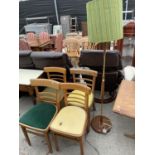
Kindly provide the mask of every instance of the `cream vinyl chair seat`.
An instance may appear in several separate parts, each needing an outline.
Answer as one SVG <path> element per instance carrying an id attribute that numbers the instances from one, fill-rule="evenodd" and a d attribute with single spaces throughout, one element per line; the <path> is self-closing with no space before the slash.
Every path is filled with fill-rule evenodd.
<path id="1" fill-rule="evenodd" d="M 83 107 L 85 106 L 84 100 L 85 96 L 84 92 L 77 90 L 72 91 L 68 96 L 67 99 L 68 104 L 76 106 Z M 94 99 L 94 93 L 93 95 L 92 91 L 88 97 L 88 107 L 90 108 L 92 106 Z M 74 98 L 74 102 L 73 100 Z"/>
<path id="2" fill-rule="evenodd" d="M 61 134 L 61 133 L 66 134 L 71 136 L 80 137 L 81 137 L 83 133 L 85 128 L 85 124 L 87 119 L 87 114 L 85 110 L 79 107 L 71 106 L 67 106 L 60 111 L 52 122 L 50 128 L 51 130 Z"/>

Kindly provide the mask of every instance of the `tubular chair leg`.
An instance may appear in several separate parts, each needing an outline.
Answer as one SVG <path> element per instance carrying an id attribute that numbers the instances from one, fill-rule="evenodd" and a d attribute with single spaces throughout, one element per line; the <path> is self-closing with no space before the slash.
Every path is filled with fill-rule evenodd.
<path id="1" fill-rule="evenodd" d="M 50 140 L 49 134 L 47 133 L 43 134 L 45 135 L 45 140 L 47 141 L 48 149 L 49 147 L 49 152 L 52 153 L 53 152 Z"/>
<path id="2" fill-rule="evenodd" d="M 84 154 L 83 141 L 83 137 L 81 137 L 80 140 L 80 147 L 81 155 L 85 155 Z"/>
<path id="3" fill-rule="evenodd" d="M 29 137 L 27 133 L 26 128 L 21 126 L 21 128 L 23 132 L 27 142 L 31 147 L 31 143 Z"/>

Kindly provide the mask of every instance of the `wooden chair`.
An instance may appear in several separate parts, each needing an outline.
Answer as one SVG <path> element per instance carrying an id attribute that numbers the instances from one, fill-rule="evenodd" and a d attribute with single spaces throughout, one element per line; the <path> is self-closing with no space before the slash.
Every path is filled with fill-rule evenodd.
<path id="1" fill-rule="evenodd" d="M 70 72 L 73 77 L 73 82 L 76 83 L 81 83 L 86 85 L 91 88 L 91 92 L 89 96 L 88 105 L 89 110 L 93 105 L 93 109 L 95 110 L 94 97 L 94 92 L 96 80 L 97 75 L 97 71 L 86 69 L 76 69 L 72 68 L 71 67 Z M 69 103 L 72 105 L 74 105 L 82 107 L 85 105 L 81 104 L 73 102 L 74 103 Z M 90 109 L 88 112 L 88 128 L 89 130 L 90 118 Z M 76 90 L 75 90 L 76 93 L 78 91 Z M 74 94 L 74 90 L 73 92 Z M 79 91 L 78 92 L 79 94 Z"/>
<path id="2" fill-rule="evenodd" d="M 80 43 L 80 47 L 81 45 L 82 50 L 89 49 L 91 49 L 91 45 L 89 41 L 88 42 L 88 37 L 82 37 L 79 41 Z"/>
<path id="3" fill-rule="evenodd" d="M 19 39 L 19 50 L 29 50 L 30 52 L 31 49 L 28 43 L 25 39 Z"/>
<path id="4" fill-rule="evenodd" d="M 45 79 L 38 79 L 34 80 L 31 80 L 31 85 L 34 86 L 36 93 L 36 99 L 38 103 L 38 104 L 33 107 L 29 110 L 20 118 L 19 123 L 27 141 L 29 145 L 31 145 L 30 138 L 29 140 L 28 133 L 32 133 L 41 136 L 45 136 L 45 138 L 47 142 L 49 150 L 49 152 L 52 152 L 52 147 L 50 142 L 49 133 L 49 127 L 51 123 L 51 122 L 57 113 L 57 106 L 59 106 L 59 97 L 58 93 L 57 93 L 60 88 L 59 82 L 53 80 Z M 54 91 L 56 92 L 48 92 L 42 91 L 43 87 L 48 87 L 56 90 Z"/>
<path id="5" fill-rule="evenodd" d="M 62 52 L 63 46 L 63 34 L 57 34 L 55 41 L 55 51 L 60 52 Z"/>
<path id="6" fill-rule="evenodd" d="M 83 144 L 83 139 L 86 132 L 87 122 L 88 101 L 88 97 L 91 92 L 91 89 L 87 86 L 81 84 L 73 83 L 61 83 L 61 89 L 63 89 L 65 94 L 65 107 L 61 109 L 57 115 L 54 119 L 51 124 L 50 129 L 54 134 L 56 146 L 57 150 L 58 150 L 57 140 L 56 135 L 58 135 L 63 136 L 68 138 L 77 140 L 80 143 L 81 155 L 84 155 Z M 69 106 L 69 104 L 74 102 L 83 104 L 83 108 L 76 106 Z M 78 91 L 74 93 L 74 97 L 73 94 L 74 90 L 76 91 Z M 80 90 L 80 93 L 77 93 L 79 92 Z M 70 96 L 71 94 L 72 96 L 72 97 Z"/>
<path id="7" fill-rule="evenodd" d="M 26 34 L 26 39 L 29 45 L 29 46 L 33 48 L 34 47 L 39 47 L 39 43 L 38 39 L 35 35 L 34 33 L 30 32 Z"/>
<path id="8" fill-rule="evenodd" d="M 52 44 L 49 34 L 46 32 L 40 32 L 39 36 L 39 40 L 40 48 L 43 50 L 50 50 L 52 48 Z"/>
<path id="9" fill-rule="evenodd" d="M 52 79 L 60 82 L 67 82 L 66 77 L 66 73 L 67 75 L 66 70 L 67 69 L 60 67 L 44 67 L 44 71 L 47 75 L 48 79 Z"/>
<path id="10" fill-rule="evenodd" d="M 65 48 L 66 46 L 68 56 L 71 57 L 79 57 L 80 49 L 80 44 L 78 40 L 79 39 L 77 39 L 70 37 L 68 38 L 66 38 L 63 43 L 64 45 Z"/>
<path id="11" fill-rule="evenodd" d="M 67 82 L 66 75 L 66 69 L 61 67 L 44 67 L 44 71 L 47 75 L 48 79 L 50 79 L 60 82 Z M 58 93 L 59 97 L 59 101 L 61 101 L 63 99 L 64 95 L 63 91 L 61 90 L 59 90 Z M 44 91 L 48 92 L 46 91 L 52 92 L 55 90 L 51 88 L 46 88 Z M 60 105 L 58 105 L 58 112 L 60 109 Z"/>
<path id="12" fill-rule="evenodd" d="M 40 44 L 43 44 L 47 42 L 50 42 L 50 37 L 48 33 L 46 32 L 40 32 L 39 36 L 39 40 Z"/>

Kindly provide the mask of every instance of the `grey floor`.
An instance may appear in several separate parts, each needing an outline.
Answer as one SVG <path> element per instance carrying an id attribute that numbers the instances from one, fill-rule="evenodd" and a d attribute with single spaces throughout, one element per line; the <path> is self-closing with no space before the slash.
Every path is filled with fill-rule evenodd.
<path id="1" fill-rule="evenodd" d="M 106 104 L 103 105 L 103 114 L 109 118 L 111 118 L 110 119 L 112 123 L 112 128 L 110 132 L 105 135 L 106 134 L 101 134 L 95 133 L 91 128 L 89 134 L 87 134 L 84 143 L 84 147 L 85 155 L 134 155 L 135 153 L 135 140 L 128 138 L 123 134 L 127 133 L 131 133 L 131 134 L 135 133 L 135 123 L 134 119 L 129 118 L 115 113 L 112 111 L 114 103 L 113 101 L 112 103 Z M 19 154 L 22 155 L 50 155 L 48 152 L 48 148 L 46 143 L 43 137 L 40 137 L 35 135 L 29 134 L 32 145 L 33 146 L 29 146 L 26 141 L 24 136 L 20 128 L 19 129 Z M 60 151 L 56 152 L 53 142 L 52 142 L 53 150 L 53 155 L 80 155 L 80 150 L 79 145 L 77 142 L 66 139 L 58 136 L 58 140 Z M 32 98 L 26 95 L 19 98 L 19 108 L 20 116 L 29 109 L 33 106 Z M 124 46 L 123 53 L 122 62 L 124 67 L 131 64 L 133 52 L 133 47 L 131 46 Z M 97 108 L 95 112 L 91 111 L 91 118 L 96 115 L 100 114 L 100 104 L 96 103 L 96 108 Z M 99 93 L 100 92 L 96 92 L 96 97 Z M 127 44 L 129 40 L 126 40 L 124 44 L 127 42 Z M 52 137 L 51 140 L 52 141 Z"/>

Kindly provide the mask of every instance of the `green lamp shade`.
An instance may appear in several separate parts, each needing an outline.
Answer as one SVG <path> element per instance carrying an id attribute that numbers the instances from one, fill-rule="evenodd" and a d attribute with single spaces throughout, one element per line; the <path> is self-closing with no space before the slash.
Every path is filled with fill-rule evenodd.
<path id="1" fill-rule="evenodd" d="M 108 42 L 116 40 L 123 38 L 123 19 L 122 8 L 123 10 L 122 0 L 95 0 L 91 1 L 86 4 L 87 14 L 88 35 L 88 38 L 90 42 L 97 43 L 104 42 Z"/>

